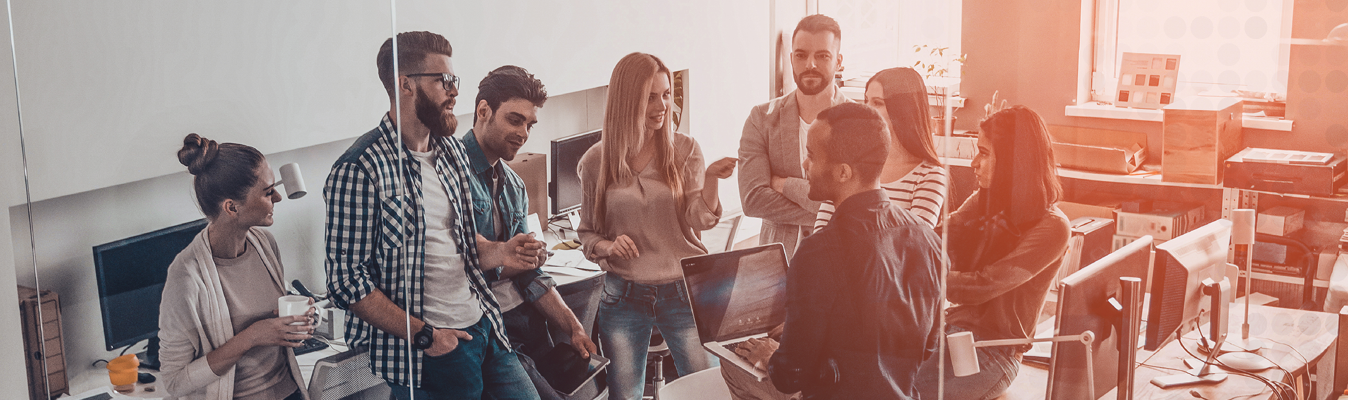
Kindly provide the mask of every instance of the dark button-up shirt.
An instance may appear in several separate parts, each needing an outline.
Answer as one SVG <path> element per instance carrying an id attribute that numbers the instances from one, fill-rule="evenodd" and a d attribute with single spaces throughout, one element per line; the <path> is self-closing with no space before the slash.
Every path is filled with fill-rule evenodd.
<path id="1" fill-rule="evenodd" d="M 789 265 L 785 328 L 779 348 L 769 362 L 769 374 L 776 388 L 785 393 L 801 391 L 806 399 L 912 399 L 915 395 L 915 377 L 920 364 L 936 351 L 937 338 L 935 328 L 940 302 L 940 257 L 938 239 L 932 229 L 905 210 L 891 204 L 881 189 L 855 194 L 840 204 L 830 224 L 802 241 Z"/>

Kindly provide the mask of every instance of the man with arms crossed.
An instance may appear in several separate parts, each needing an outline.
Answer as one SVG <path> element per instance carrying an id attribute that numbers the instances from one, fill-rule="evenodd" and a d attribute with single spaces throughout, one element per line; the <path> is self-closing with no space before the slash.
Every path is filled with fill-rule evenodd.
<path id="1" fill-rule="evenodd" d="M 480 234 L 493 241 L 503 241 L 513 236 L 529 232 L 527 219 L 529 204 L 523 180 L 504 161 L 512 161 L 529 137 L 532 127 L 538 122 L 537 115 L 548 96 L 543 84 L 525 69 L 508 64 L 491 72 L 479 83 L 474 115 L 474 124 L 463 140 L 474 178 L 471 182 L 475 225 Z M 556 325 L 569 334 L 569 341 L 584 358 L 597 349 L 578 320 L 562 299 L 551 276 L 539 269 L 528 270 L 509 277 L 499 269 L 484 272 L 502 309 L 507 334 L 522 364 L 543 399 L 562 399 L 538 372 L 531 357 L 541 357 L 554 346 L 549 335 L 548 324 Z"/>
<path id="2" fill-rule="evenodd" d="M 868 107 L 850 102 L 824 110 L 809 131 L 804 166 L 810 184 L 809 199 L 817 201 L 829 200 L 839 205 L 831 223 L 802 241 L 788 269 L 785 327 L 779 342 L 771 338 L 752 339 L 735 351 L 757 366 L 765 365 L 774 387 L 785 393 L 800 391 L 804 399 L 912 399 L 916 395 L 915 378 L 922 361 L 936 352 L 937 337 L 934 328 L 940 307 L 940 253 L 937 236 L 929 226 L 889 201 L 878 180 L 888 152 L 890 136 L 880 115 Z"/>
<path id="3" fill-rule="evenodd" d="M 788 257 L 792 256 L 800 237 L 809 233 L 821 203 L 808 198 L 809 185 L 800 167 L 804 154 L 805 135 L 820 110 L 848 101 L 833 83 L 835 74 L 841 69 L 842 57 L 839 53 L 841 36 L 840 26 L 832 18 L 816 14 L 802 19 L 793 32 L 790 59 L 797 90 L 753 108 L 745 123 L 739 149 L 741 169 L 738 179 L 741 198 L 745 215 L 763 219 L 759 243 L 783 242 Z"/>
<path id="4" fill-rule="evenodd" d="M 451 136 L 458 123 L 453 114 L 458 78 L 453 75 L 450 44 L 442 36 L 427 32 L 398 33 L 397 76 L 393 66 L 392 38 L 384 43 L 377 56 L 379 76 L 390 97 L 391 108 L 377 128 L 359 138 L 335 163 L 323 190 L 327 206 L 326 259 L 327 285 L 336 305 L 349 310 L 345 333 L 352 348 L 368 347 L 374 374 L 387 380 L 398 398 L 407 399 L 415 388 L 417 399 L 481 399 L 486 393 L 497 399 L 535 399 L 539 397 L 509 345 L 497 302 L 481 271 L 502 266 L 511 272 L 536 268 L 542 244 L 525 235 L 517 235 L 505 243 L 488 241 L 476 232 L 472 217 L 468 159 L 461 141 Z"/>

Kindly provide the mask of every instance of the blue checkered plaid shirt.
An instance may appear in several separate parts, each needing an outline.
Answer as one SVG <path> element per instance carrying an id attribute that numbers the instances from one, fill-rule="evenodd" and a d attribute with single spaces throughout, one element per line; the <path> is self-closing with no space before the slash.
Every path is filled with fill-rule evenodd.
<path id="1" fill-rule="evenodd" d="M 425 239 L 425 228 L 420 163 L 404 148 L 403 155 L 405 175 L 399 177 L 397 150 L 399 138 L 387 113 L 377 128 L 361 136 L 334 164 L 324 187 L 324 197 L 327 203 L 325 268 L 330 296 L 338 307 L 345 309 L 377 289 L 414 316 L 422 315 Z M 472 220 L 469 161 L 461 140 L 452 138 L 432 138 L 431 144 L 437 151 L 435 171 L 447 188 L 457 215 L 452 230 L 453 240 L 464 256 L 464 264 L 471 282 L 470 287 L 499 340 L 509 344 L 502 322 L 498 304 L 478 267 L 477 233 Z M 348 345 L 369 347 L 372 371 L 391 383 L 419 388 L 422 351 L 413 349 L 410 363 L 407 356 L 408 342 L 391 333 L 377 329 L 348 312 L 345 330 Z"/>

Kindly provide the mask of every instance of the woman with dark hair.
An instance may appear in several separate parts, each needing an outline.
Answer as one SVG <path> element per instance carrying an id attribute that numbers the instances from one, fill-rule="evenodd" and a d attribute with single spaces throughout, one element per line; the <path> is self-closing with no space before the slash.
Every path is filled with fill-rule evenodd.
<path id="1" fill-rule="evenodd" d="M 679 376 L 716 366 L 716 362 L 701 346 L 680 269 L 680 258 L 708 253 L 698 234 L 717 225 L 722 209 L 717 196 L 718 180 L 731 176 L 736 159 L 726 157 L 705 167 L 701 148 L 692 137 L 672 131 L 667 112 L 670 108 L 672 77 L 669 69 L 654 55 L 633 52 L 619 61 L 611 76 L 601 141 L 584 153 L 577 167 L 583 191 L 580 225 L 577 231 L 587 257 L 598 262 L 607 273 L 597 317 L 598 330 L 602 333 L 601 351 L 612 360 L 607 375 L 609 399 L 642 399 L 647 351 L 653 328 L 658 327 L 672 353 Z"/>
<path id="2" fill-rule="evenodd" d="M 252 147 L 231 143 L 222 144 L 190 133 L 178 153 L 179 160 L 194 177 L 194 188 L 198 204 L 210 223 L 179 253 L 169 268 L 160 309 L 159 330 L 162 379 L 169 398 L 220 400 L 240 399 L 293 400 L 308 399 L 293 349 L 312 336 L 311 315 L 276 317 L 278 297 L 285 295 L 284 274 L 274 237 L 261 227 L 273 225 L 273 204 L 281 200 L 272 171 L 262 154 Z"/>
<path id="3" fill-rule="evenodd" d="M 947 276 L 947 301 L 954 304 L 946 312 L 946 334 L 970 330 L 976 340 L 1018 339 L 1031 338 L 1048 289 L 1060 266 L 1070 235 L 1069 221 L 1056 205 L 1062 195 L 1047 129 L 1039 115 L 1022 105 L 998 111 L 981 123 L 977 141 L 978 152 L 972 163 L 979 189 L 949 218 L 949 253 L 951 266 Z M 955 377 L 948 360 L 945 367 L 944 394 L 946 399 L 991 399 L 1003 393 L 1017 374 L 1020 357 L 1029 346 L 978 347 L 981 372 L 967 377 Z M 926 359 L 919 373 L 918 382 L 921 398 L 936 398 L 938 387 L 938 360 L 947 356 Z"/>
<path id="4" fill-rule="evenodd" d="M 865 104 L 876 110 L 887 120 L 892 139 L 890 152 L 880 176 L 880 181 L 891 202 L 910 213 L 933 228 L 937 225 L 947 193 L 947 172 L 940 162 L 934 149 L 930 128 L 929 103 L 925 85 L 920 75 L 911 68 L 891 68 L 879 72 L 868 81 L 865 91 Z M 835 208 L 831 202 L 823 202 L 820 207 L 813 231 L 821 230 L 831 219 Z"/>

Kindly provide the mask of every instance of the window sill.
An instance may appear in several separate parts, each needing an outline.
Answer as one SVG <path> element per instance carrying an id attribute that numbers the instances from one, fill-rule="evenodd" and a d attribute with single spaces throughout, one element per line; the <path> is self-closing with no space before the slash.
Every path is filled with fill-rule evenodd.
<path id="1" fill-rule="evenodd" d="M 846 97 L 855 102 L 864 102 L 864 88 L 854 87 L 845 87 L 840 88 L 841 93 Z M 959 109 L 964 107 L 965 98 L 958 96 L 951 96 L 951 105 L 953 109 Z M 941 96 L 935 95 L 928 95 L 929 105 L 935 106 L 939 106 L 942 104 L 942 100 Z"/>
<path id="2" fill-rule="evenodd" d="M 1111 119 L 1117 119 L 1156 122 L 1163 122 L 1163 110 L 1151 110 L 1124 108 L 1115 107 L 1110 105 L 1090 104 L 1086 105 L 1066 105 L 1065 116 Z M 1292 120 L 1268 118 L 1264 117 L 1248 117 L 1243 120 L 1243 127 L 1249 129 L 1258 129 L 1278 131 L 1291 131 L 1294 124 Z"/>

